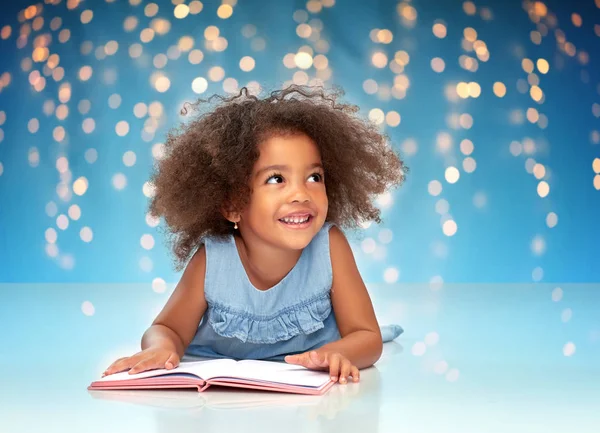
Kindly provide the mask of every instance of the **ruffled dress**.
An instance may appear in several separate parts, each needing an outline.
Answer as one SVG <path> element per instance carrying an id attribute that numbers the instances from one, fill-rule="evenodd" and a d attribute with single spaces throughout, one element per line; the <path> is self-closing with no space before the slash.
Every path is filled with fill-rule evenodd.
<path id="1" fill-rule="evenodd" d="M 267 290 L 258 290 L 250 281 L 242 264 L 233 235 L 224 240 L 205 238 L 206 268 L 204 291 L 208 306 L 195 335 L 185 354 L 192 357 L 277 360 L 281 361 L 287 355 L 315 349 L 341 338 L 331 304 L 332 271 L 329 246 L 329 230 L 332 224 L 327 222 L 305 249 L 293 269 L 275 286 Z M 392 340 L 402 333 L 402 328 L 396 324 L 381 328 L 384 341 Z"/>

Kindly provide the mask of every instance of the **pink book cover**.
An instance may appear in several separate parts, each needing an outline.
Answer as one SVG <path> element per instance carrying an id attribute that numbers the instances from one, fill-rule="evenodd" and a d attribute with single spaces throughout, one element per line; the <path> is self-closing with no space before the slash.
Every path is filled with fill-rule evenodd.
<path id="1" fill-rule="evenodd" d="M 315 395 L 323 395 L 335 384 L 329 376 L 328 372 L 309 370 L 304 367 L 277 362 L 250 360 L 237 361 L 230 359 L 219 359 L 205 361 L 183 362 L 176 368 L 170 370 L 164 369 L 158 369 L 131 375 L 127 372 L 116 373 L 94 381 L 88 386 L 88 390 L 114 390 L 137 389 L 143 390 L 192 388 L 202 392 L 212 385 L 288 393 Z"/>

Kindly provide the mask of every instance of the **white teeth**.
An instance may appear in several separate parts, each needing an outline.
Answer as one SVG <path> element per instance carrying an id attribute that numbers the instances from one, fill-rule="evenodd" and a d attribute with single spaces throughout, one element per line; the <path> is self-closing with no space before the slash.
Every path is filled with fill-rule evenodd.
<path id="1" fill-rule="evenodd" d="M 306 222 L 309 220 L 309 216 L 305 216 L 307 217 L 299 218 L 301 217 L 282 218 L 282 221 L 289 224 L 297 224 Z"/>

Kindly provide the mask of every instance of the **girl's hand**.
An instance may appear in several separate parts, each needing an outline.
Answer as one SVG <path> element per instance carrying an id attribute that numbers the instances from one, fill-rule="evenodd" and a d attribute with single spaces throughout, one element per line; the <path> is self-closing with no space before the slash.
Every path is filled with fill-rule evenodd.
<path id="1" fill-rule="evenodd" d="M 124 371 L 129 369 L 129 374 L 134 374 L 149 370 L 163 368 L 168 369 L 172 369 L 178 366 L 180 361 L 178 354 L 172 350 L 161 348 L 148 348 L 130 357 L 120 358 L 107 368 L 102 377 L 112 374 Z"/>
<path id="2" fill-rule="evenodd" d="M 285 357 L 285 362 L 292 364 L 301 365 L 309 369 L 329 371 L 332 381 L 338 381 L 342 384 L 346 383 L 350 375 L 354 382 L 358 382 L 360 378 L 359 369 L 355 366 L 345 357 L 339 353 L 335 352 L 327 352 L 311 351 L 295 355 L 289 355 Z"/>

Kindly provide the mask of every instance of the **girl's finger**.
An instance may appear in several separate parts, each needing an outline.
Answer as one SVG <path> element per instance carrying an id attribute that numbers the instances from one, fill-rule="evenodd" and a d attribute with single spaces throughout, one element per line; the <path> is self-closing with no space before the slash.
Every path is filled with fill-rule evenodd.
<path id="1" fill-rule="evenodd" d="M 284 359 L 286 363 L 297 365 L 301 365 L 305 367 L 309 368 L 309 361 L 306 353 L 301 353 L 303 354 L 289 355 L 284 358 Z"/>
<path id="2" fill-rule="evenodd" d="M 348 375 L 349 377 L 350 373 L 352 365 L 349 360 L 345 359 L 341 362 L 340 373 L 340 383 L 344 384 L 347 383 Z"/>
<path id="3" fill-rule="evenodd" d="M 124 371 L 128 369 L 138 361 L 132 357 L 128 358 L 121 358 L 113 363 L 104 373 L 103 376 L 120 372 Z"/>
<path id="4" fill-rule="evenodd" d="M 352 366 L 351 371 L 351 375 L 353 379 L 354 382 L 358 382 L 360 379 L 360 373 L 359 369 L 355 366 Z"/>
<path id="5" fill-rule="evenodd" d="M 331 379 L 335 381 L 338 381 L 339 377 L 340 367 L 340 356 L 335 354 L 329 356 L 329 371 Z"/>
<path id="6" fill-rule="evenodd" d="M 326 367 L 327 367 L 329 363 L 328 360 L 328 355 L 326 354 L 319 354 L 319 353 L 315 351 L 311 351 L 309 354 L 311 361 L 314 365 L 315 368 Z"/>
<path id="7" fill-rule="evenodd" d="M 129 374 L 134 374 L 149 370 L 158 368 L 162 368 L 165 364 L 158 362 L 155 358 L 146 359 L 141 361 L 136 364 L 129 370 Z"/>
<path id="8" fill-rule="evenodd" d="M 179 358 L 177 354 L 176 353 L 172 353 L 169 357 L 165 363 L 165 368 L 167 369 L 171 369 L 177 367 L 179 364 Z"/>

